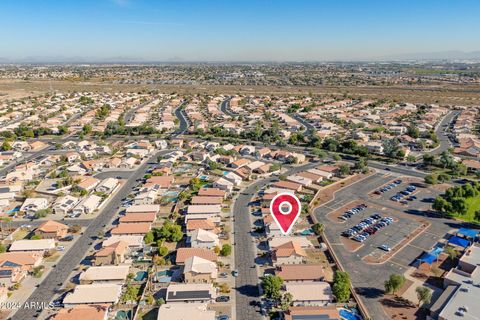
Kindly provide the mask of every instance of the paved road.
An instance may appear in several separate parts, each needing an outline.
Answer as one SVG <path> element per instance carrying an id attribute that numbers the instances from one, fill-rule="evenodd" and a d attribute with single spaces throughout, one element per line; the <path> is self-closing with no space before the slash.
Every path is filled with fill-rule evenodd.
<path id="1" fill-rule="evenodd" d="M 439 139 L 439 146 L 436 148 L 425 153 L 435 154 L 433 155 L 440 154 L 445 151 L 452 147 L 450 139 L 445 131 L 452 122 L 458 115 L 461 112 L 457 110 L 452 110 L 443 117 L 442 121 L 436 126 L 435 133 Z"/>
<path id="2" fill-rule="evenodd" d="M 259 282 L 257 267 L 255 264 L 256 253 L 254 237 L 250 233 L 252 229 L 252 223 L 249 205 L 255 193 L 260 189 L 278 178 L 273 176 L 263 180 L 258 181 L 249 186 L 240 194 L 235 202 L 233 209 L 235 219 L 234 223 L 235 239 L 235 266 L 239 273 L 238 277 L 235 279 L 236 293 L 236 320 L 248 320 L 263 319 L 254 305 L 260 301 Z M 319 163 L 310 163 L 308 164 L 290 169 L 285 174 L 292 174 L 312 168 L 319 165 Z"/>
<path id="3" fill-rule="evenodd" d="M 422 171 L 417 170 L 414 168 L 405 166 L 397 165 L 386 165 L 386 164 L 374 161 L 368 161 L 368 166 L 376 169 L 389 171 L 395 173 L 401 174 L 414 177 L 423 178 L 427 175 L 427 173 Z"/>
<path id="4" fill-rule="evenodd" d="M 184 102 L 176 108 L 174 112 L 175 116 L 179 119 L 180 122 L 179 127 L 173 134 L 173 136 L 183 135 L 187 130 L 189 125 L 189 121 L 184 109 L 185 102 Z"/>
<path id="5" fill-rule="evenodd" d="M 225 114 L 232 117 L 235 117 L 237 114 L 233 112 L 230 108 L 230 103 L 231 97 L 229 97 L 222 101 L 222 102 L 220 106 L 221 111 Z"/>
<path id="6" fill-rule="evenodd" d="M 92 237 L 96 237 L 100 232 L 104 232 L 104 229 L 114 217 L 118 210 L 122 199 L 129 195 L 134 187 L 137 183 L 137 179 L 143 177 L 151 162 L 147 161 L 141 165 L 114 196 L 98 216 L 89 224 L 82 237 L 75 242 L 71 249 L 67 251 L 61 259 L 40 285 L 30 296 L 26 301 L 35 302 L 43 302 L 47 303 L 51 301 L 55 294 L 55 290 L 61 288 L 68 278 L 72 271 L 81 261 L 91 247 Z M 38 310 L 28 309 L 20 309 L 15 314 L 12 319 L 33 319 Z M 156 161 L 158 155 L 165 154 L 172 150 L 162 150 L 150 158 L 152 161 Z"/>
<path id="7" fill-rule="evenodd" d="M 293 118 L 301 123 L 306 129 L 306 133 L 309 134 L 310 134 L 316 131 L 316 129 L 312 124 L 307 121 L 301 116 L 297 114 L 291 114 L 292 118 Z"/>
<path id="8" fill-rule="evenodd" d="M 1 177 L 7 174 L 12 168 L 21 163 L 25 163 L 38 157 L 42 156 L 42 155 L 50 150 L 50 146 L 41 150 L 33 152 L 34 153 L 29 153 L 12 162 L 8 165 L 1 169 L 0 170 L 0 177 Z"/>
<path id="9" fill-rule="evenodd" d="M 152 102 L 154 100 L 149 100 L 149 101 L 142 103 L 135 107 L 130 109 L 125 113 L 124 118 L 126 124 L 130 123 L 134 117 L 134 115 L 138 109 L 139 109 Z"/>

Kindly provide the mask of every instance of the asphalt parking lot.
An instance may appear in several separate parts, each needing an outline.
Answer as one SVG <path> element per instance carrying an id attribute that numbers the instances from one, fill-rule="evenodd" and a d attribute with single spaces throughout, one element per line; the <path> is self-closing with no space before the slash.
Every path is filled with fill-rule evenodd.
<path id="1" fill-rule="evenodd" d="M 361 256 L 364 256 L 372 254 L 377 257 L 381 257 L 385 251 L 378 248 L 383 245 L 386 245 L 393 249 L 406 237 L 421 225 L 417 220 L 413 219 L 387 208 L 377 206 L 367 202 L 368 207 L 357 214 L 348 219 L 346 223 L 342 225 L 343 230 L 350 228 L 376 213 L 378 213 L 382 218 L 386 217 L 390 217 L 394 220 L 391 224 L 384 227 L 379 230 L 374 234 L 370 235 L 362 244 L 364 244 L 355 253 Z"/>

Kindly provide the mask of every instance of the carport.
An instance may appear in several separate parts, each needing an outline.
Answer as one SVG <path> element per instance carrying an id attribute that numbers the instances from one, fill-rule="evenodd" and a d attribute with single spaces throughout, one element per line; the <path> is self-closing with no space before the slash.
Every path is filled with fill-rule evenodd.
<path id="1" fill-rule="evenodd" d="M 456 236 L 454 236 L 449 239 L 448 244 L 458 246 L 463 248 L 467 248 L 470 244 L 470 241 L 466 239 Z"/>
<path id="2" fill-rule="evenodd" d="M 467 238 L 469 238 L 473 241 L 476 241 L 480 231 L 478 230 L 467 228 L 461 228 L 456 232 L 457 236 L 463 236 Z"/>

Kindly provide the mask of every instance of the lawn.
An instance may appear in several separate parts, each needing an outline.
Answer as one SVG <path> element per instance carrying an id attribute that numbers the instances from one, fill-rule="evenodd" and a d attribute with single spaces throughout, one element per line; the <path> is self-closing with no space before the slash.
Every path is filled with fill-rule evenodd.
<path id="1" fill-rule="evenodd" d="M 467 212 L 466 214 L 459 217 L 463 220 L 471 222 L 475 222 L 475 218 L 474 220 L 476 210 L 477 211 L 480 210 L 480 196 L 475 197 L 467 198 L 466 201 L 468 208 Z"/>

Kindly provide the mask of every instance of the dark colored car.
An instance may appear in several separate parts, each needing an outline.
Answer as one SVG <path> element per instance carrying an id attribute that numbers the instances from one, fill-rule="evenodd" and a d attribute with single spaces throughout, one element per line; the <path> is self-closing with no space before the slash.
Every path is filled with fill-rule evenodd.
<path id="1" fill-rule="evenodd" d="M 228 296 L 220 296 L 216 298 L 216 302 L 228 302 L 230 299 L 230 297 Z"/>

